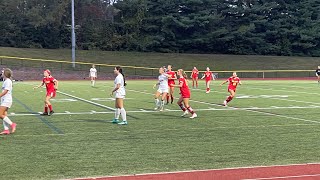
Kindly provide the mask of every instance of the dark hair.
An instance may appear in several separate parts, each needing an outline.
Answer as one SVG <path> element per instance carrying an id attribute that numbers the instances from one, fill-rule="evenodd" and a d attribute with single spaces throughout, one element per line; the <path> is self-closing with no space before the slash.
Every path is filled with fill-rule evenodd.
<path id="1" fill-rule="evenodd" d="M 126 86 L 127 85 L 125 79 L 125 75 L 124 77 L 123 69 L 119 66 L 114 67 L 117 68 L 115 69 L 119 71 L 119 74 L 120 72 L 123 76 L 124 82 L 124 86 Z"/>

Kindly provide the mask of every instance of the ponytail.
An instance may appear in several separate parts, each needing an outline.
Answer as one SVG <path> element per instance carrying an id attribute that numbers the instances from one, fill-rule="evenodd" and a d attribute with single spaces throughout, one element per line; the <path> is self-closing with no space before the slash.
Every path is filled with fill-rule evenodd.
<path id="1" fill-rule="evenodd" d="M 125 80 L 125 76 L 124 75 L 123 70 L 120 66 L 116 66 L 116 69 L 120 72 L 118 73 L 122 74 L 124 81 L 124 86 L 126 86 L 127 85 Z"/>

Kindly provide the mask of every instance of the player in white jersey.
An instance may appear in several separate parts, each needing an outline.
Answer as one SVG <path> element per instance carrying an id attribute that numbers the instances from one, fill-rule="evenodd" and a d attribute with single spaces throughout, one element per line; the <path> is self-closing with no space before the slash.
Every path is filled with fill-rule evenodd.
<path id="1" fill-rule="evenodd" d="M 124 108 L 124 103 L 123 103 L 126 93 L 125 88 L 126 84 L 122 68 L 120 66 L 116 66 L 114 70 L 114 74 L 117 75 L 114 82 L 114 86 L 115 86 L 111 93 L 111 97 L 115 92 L 115 117 L 112 123 L 114 123 L 122 125 L 127 125 L 126 112 Z M 121 113 L 122 118 L 122 122 L 119 122 L 119 119 Z"/>
<path id="2" fill-rule="evenodd" d="M 9 126 L 11 127 L 11 133 L 14 133 L 16 129 L 16 125 L 18 124 L 12 122 L 7 116 L 7 112 L 10 107 L 11 107 L 12 103 L 12 83 L 11 79 L 10 79 L 12 75 L 12 71 L 10 69 L 6 68 L 5 68 L 2 75 L 4 80 L 2 87 L 2 91 L 0 95 L 1 99 L 0 112 L 0 117 L 3 121 L 4 130 L 0 133 L 0 135 L 10 135 Z"/>
<path id="3" fill-rule="evenodd" d="M 164 105 L 164 101 L 169 91 L 168 81 L 168 77 L 169 79 L 170 75 L 166 74 L 163 67 L 159 68 L 159 73 L 160 75 L 158 77 L 158 83 L 157 83 L 152 87 L 155 88 L 158 84 L 158 89 L 155 94 L 154 99 L 155 97 L 155 102 L 156 106 L 155 110 L 161 109 L 159 110 L 162 111 L 163 111 Z M 158 99 L 161 94 L 161 101 Z"/>
<path id="4" fill-rule="evenodd" d="M 95 85 L 95 81 L 97 77 L 97 71 L 94 64 L 93 64 L 91 69 L 90 67 L 90 71 L 89 76 L 91 80 L 91 86 L 94 87 Z"/>

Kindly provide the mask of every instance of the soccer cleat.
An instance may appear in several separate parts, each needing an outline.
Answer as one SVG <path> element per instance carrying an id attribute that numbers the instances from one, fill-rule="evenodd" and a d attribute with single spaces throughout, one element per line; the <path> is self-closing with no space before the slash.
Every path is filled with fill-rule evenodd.
<path id="1" fill-rule="evenodd" d="M 9 135 L 10 133 L 10 131 L 9 130 L 5 130 L 1 132 L 0 135 Z"/>
<path id="2" fill-rule="evenodd" d="M 51 116 L 54 112 L 55 111 L 50 111 L 48 115 L 49 116 Z"/>
<path id="3" fill-rule="evenodd" d="M 205 92 L 208 94 L 209 92 L 210 94 L 210 90 Z"/>
<path id="4" fill-rule="evenodd" d="M 48 114 L 48 112 L 43 112 L 43 113 L 39 115 L 43 116 L 47 116 Z"/>
<path id="5" fill-rule="evenodd" d="M 171 99 L 171 103 L 172 105 L 174 100 L 172 99 Z"/>
<path id="6" fill-rule="evenodd" d="M 158 107 L 154 108 L 154 110 L 158 110 L 159 109 L 159 105 Z"/>
<path id="7" fill-rule="evenodd" d="M 226 99 L 223 103 L 224 106 L 227 106 L 227 102 Z"/>
<path id="8" fill-rule="evenodd" d="M 12 123 L 11 128 L 11 133 L 13 133 L 17 130 L 16 129 L 17 124 L 16 123 Z"/>
<path id="9" fill-rule="evenodd" d="M 112 122 L 114 124 L 118 124 L 119 122 L 119 120 L 117 119 L 113 119 Z"/>
<path id="10" fill-rule="evenodd" d="M 186 110 L 187 111 L 183 111 L 185 112 L 180 116 L 183 117 L 188 114 L 190 113 Z"/>
<path id="11" fill-rule="evenodd" d="M 193 115 L 189 118 L 193 119 L 197 117 L 197 114 L 196 113 L 192 114 Z"/>
<path id="12" fill-rule="evenodd" d="M 159 111 L 162 112 L 164 111 L 164 108 L 162 106 Z"/>
<path id="13" fill-rule="evenodd" d="M 127 125 L 129 123 L 125 120 L 119 123 L 117 124 L 120 125 Z"/>

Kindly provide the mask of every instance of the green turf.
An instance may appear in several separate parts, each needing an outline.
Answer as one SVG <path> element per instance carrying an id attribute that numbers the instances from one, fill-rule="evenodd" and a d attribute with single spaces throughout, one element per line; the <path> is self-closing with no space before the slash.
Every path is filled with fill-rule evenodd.
<path id="1" fill-rule="evenodd" d="M 218 87 L 219 81 L 213 81 L 213 91 L 209 94 L 205 94 L 203 81 L 200 82 L 200 89 L 192 90 L 192 99 L 191 104 L 199 116 L 197 119 L 181 118 L 182 113 L 176 104 L 165 106 L 172 111 L 156 112 L 151 112 L 154 107 L 153 92 L 152 86 L 155 81 L 132 81 L 128 80 L 127 95 L 125 106 L 128 113 L 128 126 L 113 125 L 109 122 L 113 117 L 113 111 L 100 106 L 114 107 L 114 102 L 108 98 L 113 85 L 112 81 L 97 82 L 97 87 L 92 88 L 89 81 L 61 81 L 59 87 L 62 92 L 101 104 L 98 106 L 82 101 L 61 102 L 73 98 L 59 93 L 52 105 L 57 113 L 50 117 L 29 116 L 29 114 L 43 111 L 43 100 L 45 93 L 43 89 L 32 90 L 32 86 L 40 82 L 14 82 L 14 103 L 10 113 L 16 113 L 10 118 L 19 125 L 16 134 L 0 137 L 1 148 L 0 161 L 2 165 L 0 173 L 0 179 L 63 179 L 67 178 L 101 176 L 202 169 L 285 164 L 315 162 L 319 162 L 320 158 L 318 145 L 320 129 L 318 92 L 320 88 L 316 82 L 308 81 L 244 81 L 242 86 L 238 88 L 237 96 L 242 98 L 236 98 L 226 107 L 220 106 L 227 94 L 226 87 Z M 93 111 L 106 113 L 103 114 L 89 114 Z M 83 114 L 68 114 L 64 111 Z M 174 96 L 178 96 L 177 88 Z M 22 116 L 16 116 L 20 114 L 27 114 Z"/>

